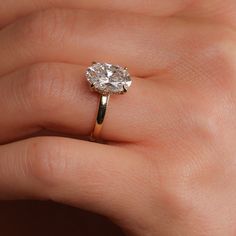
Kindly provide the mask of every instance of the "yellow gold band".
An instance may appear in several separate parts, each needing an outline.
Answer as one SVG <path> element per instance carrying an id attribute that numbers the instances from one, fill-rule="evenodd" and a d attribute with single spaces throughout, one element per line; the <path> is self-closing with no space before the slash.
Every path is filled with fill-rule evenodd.
<path id="1" fill-rule="evenodd" d="M 101 133 L 104 121 L 107 108 L 109 101 L 110 95 L 101 95 L 99 105 L 97 116 L 96 122 L 94 128 L 94 129 L 91 135 L 91 141 L 96 141 L 100 139 L 101 137 Z"/>

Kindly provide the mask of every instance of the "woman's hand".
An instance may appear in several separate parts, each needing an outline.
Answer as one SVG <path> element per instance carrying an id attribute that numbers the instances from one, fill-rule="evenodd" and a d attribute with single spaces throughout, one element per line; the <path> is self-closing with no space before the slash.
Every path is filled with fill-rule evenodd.
<path id="1" fill-rule="evenodd" d="M 159 236 L 181 235 L 234 236 L 236 231 L 236 95 L 236 32 L 236 7 L 235 0 L 181 1 L 174 0 L 160 1 L 153 0 L 99 1 L 53 0 L 49 1 L 28 0 L 24 1 L 7 1 L 0 3 L 0 24 L 2 28 L 0 32 L 0 109 L 1 113 L 0 122 L 0 195 L 1 199 L 21 199 L 25 198 L 48 199 L 72 205 L 108 216 L 131 235 L 142 236 L 161 235 Z M 125 96 L 112 96 L 102 135 L 107 144 L 92 143 L 81 140 L 92 131 L 97 110 L 98 96 L 90 92 L 84 77 L 86 68 L 93 60 L 115 63 L 128 67 L 133 76 L 133 86 Z M 47 130 L 55 136 L 49 137 L 40 136 L 41 130 Z M 81 139 L 63 138 L 61 134 L 70 137 L 81 137 Z"/>

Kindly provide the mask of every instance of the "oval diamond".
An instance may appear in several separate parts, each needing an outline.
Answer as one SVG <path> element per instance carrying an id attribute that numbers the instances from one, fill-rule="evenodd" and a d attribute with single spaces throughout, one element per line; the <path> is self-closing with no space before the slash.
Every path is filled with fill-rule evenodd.
<path id="1" fill-rule="evenodd" d="M 117 65 L 114 65 L 106 63 L 95 63 L 87 69 L 86 76 L 88 81 L 91 85 L 91 87 L 95 89 L 98 92 L 105 95 L 108 94 L 120 94 L 126 92 L 131 85 L 132 81 L 128 72 L 126 68 L 123 68 Z"/>

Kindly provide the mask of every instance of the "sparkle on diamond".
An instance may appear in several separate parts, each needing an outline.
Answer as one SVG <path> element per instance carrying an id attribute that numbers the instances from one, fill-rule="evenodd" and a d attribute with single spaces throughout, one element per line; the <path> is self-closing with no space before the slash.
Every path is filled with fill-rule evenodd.
<path id="1" fill-rule="evenodd" d="M 95 90 L 102 94 L 118 94 L 126 92 L 129 87 L 130 87 L 132 82 L 129 74 L 127 70 L 117 65 L 114 65 L 106 63 L 95 63 L 87 69 L 86 75 L 87 79 L 92 86 Z"/>

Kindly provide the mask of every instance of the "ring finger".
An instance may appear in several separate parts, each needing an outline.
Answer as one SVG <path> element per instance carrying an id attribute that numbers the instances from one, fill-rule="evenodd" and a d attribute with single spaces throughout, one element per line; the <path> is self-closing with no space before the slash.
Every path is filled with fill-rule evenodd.
<path id="1" fill-rule="evenodd" d="M 91 92 L 84 76 L 86 68 L 81 66 L 68 64 L 59 63 L 43 64 L 44 63 L 31 66 L 0 78 L 0 104 L 1 118 L 0 126 L 1 130 L 0 139 L 2 143 L 18 138 L 24 137 L 38 131 L 43 128 L 49 130 L 85 136 L 91 133 L 95 121 L 99 97 L 96 94 Z M 154 85 L 157 81 L 135 78 L 133 84 L 126 95 L 116 95 L 112 96 L 104 124 L 102 135 L 104 139 L 116 141 L 139 141 L 144 139 L 151 133 L 156 120 L 155 116 L 156 112 L 161 113 L 161 109 L 166 109 L 161 104 L 165 99 L 166 95 L 161 87 L 159 93 Z M 156 98 L 159 102 L 158 108 L 155 103 Z M 153 102 L 150 102 L 150 97 L 152 97 Z M 142 136 L 140 138 L 140 132 L 142 132 Z"/>

